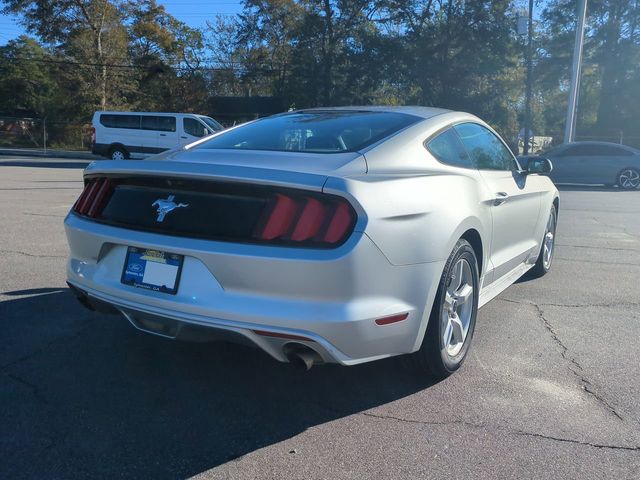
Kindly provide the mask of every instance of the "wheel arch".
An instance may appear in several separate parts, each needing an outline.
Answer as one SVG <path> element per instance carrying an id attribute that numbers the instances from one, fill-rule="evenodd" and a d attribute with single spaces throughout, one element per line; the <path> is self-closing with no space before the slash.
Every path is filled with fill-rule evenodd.
<path id="1" fill-rule="evenodd" d="M 125 157 L 128 158 L 130 157 L 130 152 L 122 143 L 116 142 L 109 144 L 108 152 L 108 156 L 110 157 L 114 150 L 118 149 L 122 150 L 125 154 Z"/>
<path id="2" fill-rule="evenodd" d="M 464 232 L 460 238 L 464 239 L 470 243 L 476 255 L 478 262 L 478 272 L 480 278 L 484 271 L 484 258 L 485 258 L 483 244 L 481 236 L 477 229 L 471 228 Z"/>

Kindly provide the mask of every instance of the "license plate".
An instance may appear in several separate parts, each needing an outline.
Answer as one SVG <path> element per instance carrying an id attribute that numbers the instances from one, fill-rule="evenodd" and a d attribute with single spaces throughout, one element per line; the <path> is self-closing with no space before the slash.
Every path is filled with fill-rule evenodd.
<path id="1" fill-rule="evenodd" d="M 121 282 L 128 285 L 169 294 L 176 294 L 177 292 L 184 256 L 156 250 L 128 247 L 121 279 Z"/>

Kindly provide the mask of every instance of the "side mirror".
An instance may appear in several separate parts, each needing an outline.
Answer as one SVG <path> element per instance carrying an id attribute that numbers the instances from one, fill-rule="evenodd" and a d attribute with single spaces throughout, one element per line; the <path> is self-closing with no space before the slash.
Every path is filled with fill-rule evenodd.
<path id="1" fill-rule="evenodd" d="M 527 158 L 526 165 L 525 169 L 528 174 L 549 174 L 553 169 L 552 162 L 548 159 L 543 157 L 537 156 L 529 156 Z"/>

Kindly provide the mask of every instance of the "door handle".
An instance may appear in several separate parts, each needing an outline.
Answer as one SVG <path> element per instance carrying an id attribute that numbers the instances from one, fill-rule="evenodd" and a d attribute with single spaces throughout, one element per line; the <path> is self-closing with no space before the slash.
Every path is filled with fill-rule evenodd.
<path id="1" fill-rule="evenodd" d="M 166 134 L 162 133 L 158 134 L 161 136 L 166 136 Z"/>
<path id="2" fill-rule="evenodd" d="M 493 204 L 495 205 L 493 206 L 498 206 L 502 204 L 508 199 L 509 195 L 505 192 L 497 192 Z"/>
<path id="3" fill-rule="evenodd" d="M 186 136 L 181 136 L 180 138 L 185 139 L 189 138 Z"/>

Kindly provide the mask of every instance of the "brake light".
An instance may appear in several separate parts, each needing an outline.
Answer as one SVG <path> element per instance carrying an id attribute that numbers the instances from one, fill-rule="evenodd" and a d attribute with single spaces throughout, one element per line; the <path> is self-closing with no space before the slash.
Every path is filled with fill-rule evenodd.
<path id="1" fill-rule="evenodd" d="M 114 182 L 107 178 L 94 178 L 89 180 L 80 196 L 74 205 L 72 210 L 76 213 L 94 218 L 98 217 L 106 205 L 112 194 L 115 186 Z"/>
<path id="2" fill-rule="evenodd" d="M 276 193 L 266 208 L 254 233 L 254 238 L 270 241 L 278 240 L 296 243 L 303 242 L 334 245 L 344 241 L 351 232 L 355 223 L 356 216 L 350 204 L 345 200 L 339 197 L 327 196 L 323 198 L 316 196 L 301 196 Z"/>
<path id="3" fill-rule="evenodd" d="M 92 127 L 91 130 L 91 144 L 95 144 L 96 140 L 96 131 L 95 127 Z"/>

